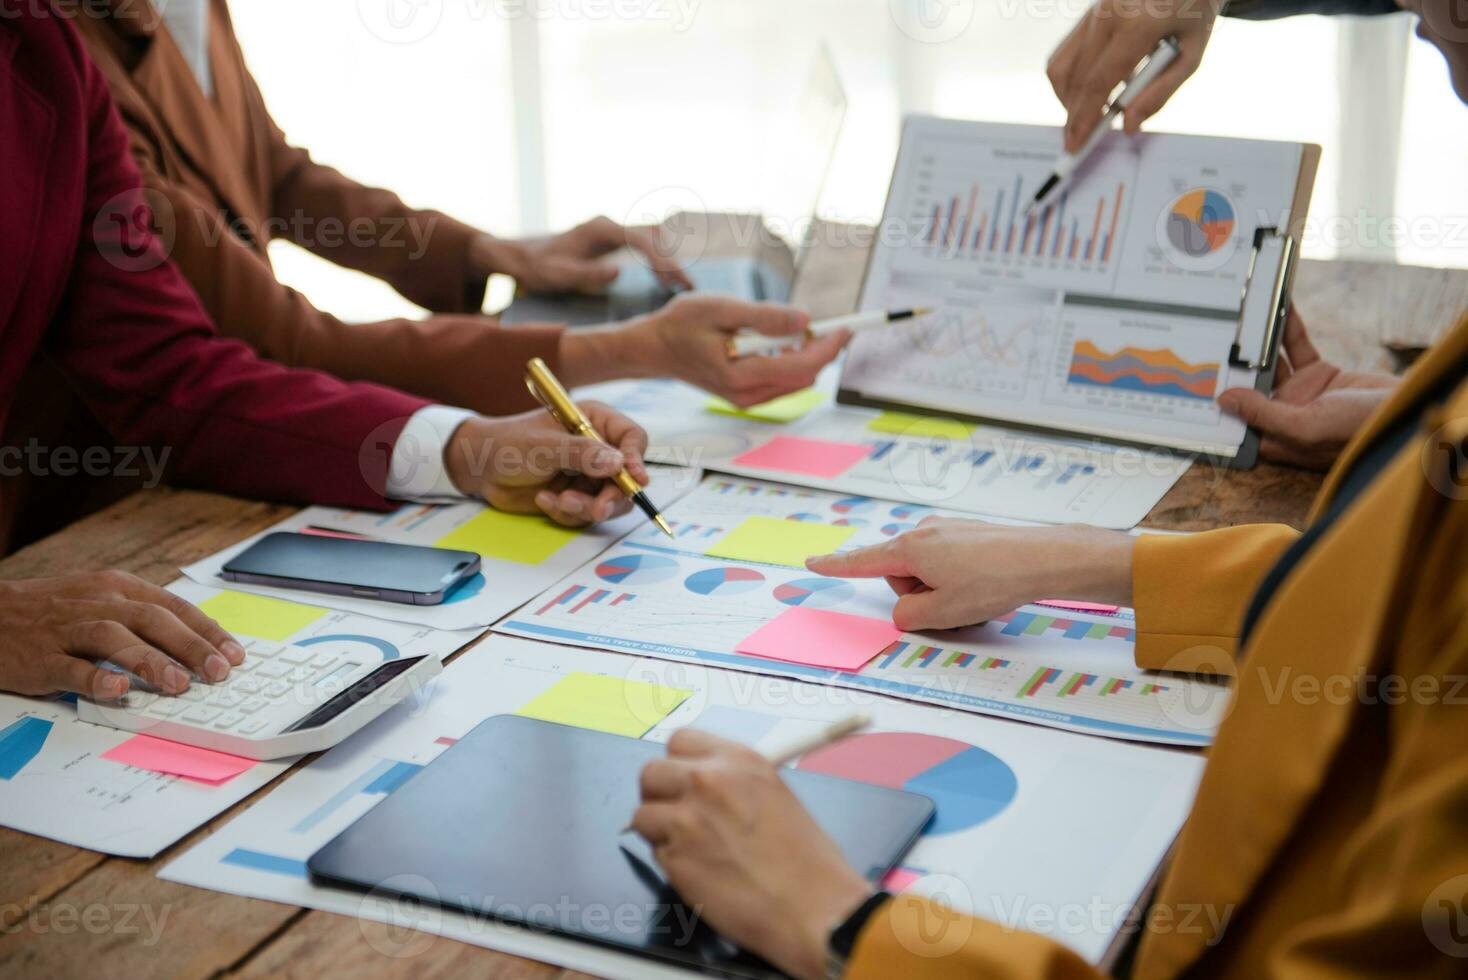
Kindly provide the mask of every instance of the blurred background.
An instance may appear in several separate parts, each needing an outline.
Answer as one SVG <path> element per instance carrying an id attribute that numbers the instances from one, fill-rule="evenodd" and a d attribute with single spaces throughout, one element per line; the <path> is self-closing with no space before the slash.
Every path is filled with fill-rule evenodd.
<path id="1" fill-rule="evenodd" d="M 710 210 L 755 210 L 780 197 L 781 129 L 818 43 L 829 45 L 852 105 L 820 207 L 823 218 L 872 224 L 880 217 L 903 112 L 924 112 L 980 120 L 1055 124 L 1064 120 L 1043 72 L 1048 55 L 1086 8 L 1081 0 L 527 0 L 233 0 L 230 6 L 245 53 L 277 121 L 293 141 L 358 179 L 390 187 L 414 205 L 436 208 L 506 237 L 562 229 L 600 213 L 622 221 L 697 201 Z M 1324 148 L 1304 254 L 1468 268 L 1468 110 L 1454 96 L 1438 52 L 1412 35 L 1410 17 L 1372 19 L 1295 18 L 1270 24 L 1220 20 L 1202 68 L 1149 126 L 1157 130 L 1316 142 Z M 271 248 L 282 278 L 339 316 L 371 320 L 415 309 L 388 287 L 277 241 Z M 806 216 L 774 214 L 777 221 L 797 224 Z"/>

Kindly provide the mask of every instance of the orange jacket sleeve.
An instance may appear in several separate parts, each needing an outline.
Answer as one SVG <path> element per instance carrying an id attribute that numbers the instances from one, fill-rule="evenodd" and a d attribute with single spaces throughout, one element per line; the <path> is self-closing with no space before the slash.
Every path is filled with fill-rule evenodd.
<path id="1" fill-rule="evenodd" d="M 1035 933 L 1010 929 L 990 920 L 962 915 L 918 896 L 897 895 L 874 914 L 859 937 L 845 975 L 848 980 L 973 980 L 977 978 L 1003 978 L 1007 980 L 1099 980 L 1101 974 L 1067 948 Z"/>
<path id="2" fill-rule="evenodd" d="M 1256 589 L 1278 558 L 1298 536 L 1298 532 L 1285 525 L 1247 525 L 1188 535 L 1142 535 L 1136 542 L 1133 558 L 1133 604 L 1136 611 L 1136 662 L 1141 668 L 1211 674 L 1233 674 L 1242 621 Z"/>

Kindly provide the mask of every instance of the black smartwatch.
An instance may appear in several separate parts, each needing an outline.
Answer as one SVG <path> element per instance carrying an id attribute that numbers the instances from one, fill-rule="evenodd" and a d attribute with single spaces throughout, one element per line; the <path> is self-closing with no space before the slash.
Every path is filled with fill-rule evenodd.
<path id="1" fill-rule="evenodd" d="M 840 980 L 844 975 L 858 938 L 873 914 L 891 899 L 891 894 L 885 891 L 877 891 L 866 899 L 863 903 L 830 933 L 827 941 L 826 980 Z"/>

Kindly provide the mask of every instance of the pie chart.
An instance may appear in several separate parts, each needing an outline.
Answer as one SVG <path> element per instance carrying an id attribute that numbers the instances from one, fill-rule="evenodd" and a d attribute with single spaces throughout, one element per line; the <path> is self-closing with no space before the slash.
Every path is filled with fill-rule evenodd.
<path id="1" fill-rule="evenodd" d="M 830 506 L 837 513 L 846 514 L 859 513 L 870 509 L 876 506 L 876 501 L 871 498 L 859 496 L 840 499 Z"/>
<path id="2" fill-rule="evenodd" d="M 796 579 L 776 586 L 773 592 L 774 598 L 784 604 L 791 606 L 805 606 L 810 608 L 823 609 L 838 606 L 855 596 L 855 589 L 847 582 L 839 579 L 825 578 Z"/>
<path id="3" fill-rule="evenodd" d="M 886 524 L 881 528 L 881 532 L 885 535 L 891 537 L 899 535 L 915 528 L 915 524 L 909 523 L 897 522 Z"/>
<path id="4" fill-rule="evenodd" d="M 595 574 L 604 581 L 619 584 L 646 584 L 665 580 L 676 575 L 680 567 L 675 560 L 661 555 L 639 554 L 626 554 L 607 559 L 594 567 Z"/>
<path id="5" fill-rule="evenodd" d="M 758 571 L 748 568 L 728 566 L 702 570 L 687 577 L 684 581 L 684 586 L 690 591 L 705 596 L 730 596 L 748 592 L 759 587 L 765 580 L 765 576 Z"/>
<path id="6" fill-rule="evenodd" d="M 986 750 L 955 739 L 917 733 L 881 732 L 856 735 L 801 757 L 796 768 L 917 793 L 928 797 L 935 802 L 935 814 L 925 833 L 944 834 L 970 829 L 997 816 L 1014 800 L 1019 784 L 1014 771 L 1002 760 Z"/>
<path id="7" fill-rule="evenodd" d="M 890 515 L 900 521 L 907 521 L 925 513 L 931 509 L 923 505 L 905 504 L 901 504 L 891 509 Z"/>
<path id="8" fill-rule="evenodd" d="M 1191 258 L 1200 258 L 1217 252 L 1231 241 L 1236 222 L 1233 203 L 1220 192 L 1205 188 L 1195 188 L 1178 197 L 1171 205 L 1166 220 L 1167 241 L 1179 252 Z"/>

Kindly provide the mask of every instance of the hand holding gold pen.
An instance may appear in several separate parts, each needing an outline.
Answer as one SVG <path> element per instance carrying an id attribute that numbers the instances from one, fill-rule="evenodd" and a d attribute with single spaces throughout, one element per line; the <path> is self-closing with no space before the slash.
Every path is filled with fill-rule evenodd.
<path id="1" fill-rule="evenodd" d="M 541 358 L 533 358 L 528 362 L 525 381 L 528 390 L 570 434 L 607 443 Z M 612 477 L 612 482 L 661 529 L 671 537 L 672 530 L 636 479 L 624 468 Z"/>

